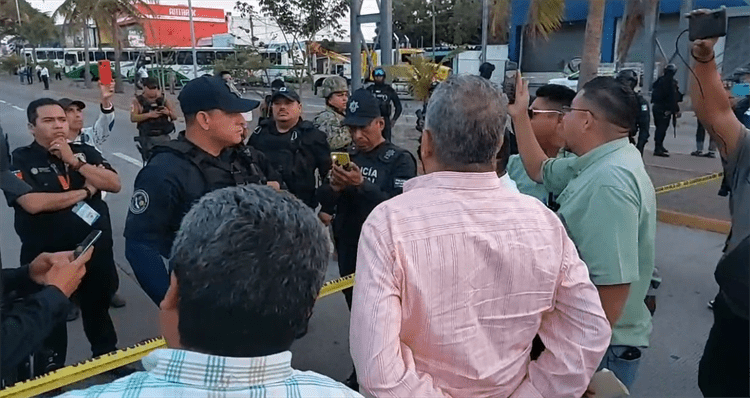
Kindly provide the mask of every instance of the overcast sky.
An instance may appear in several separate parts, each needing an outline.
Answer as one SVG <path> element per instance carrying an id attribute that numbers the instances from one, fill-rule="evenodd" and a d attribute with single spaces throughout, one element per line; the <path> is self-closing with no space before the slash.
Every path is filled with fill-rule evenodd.
<path id="1" fill-rule="evenodd" d="M 232 12 L 234 16 L 239 14 L 234 9 L 237 0 L 192 0 L 193 7 L 222 8 L 227 12 Z M 26 0 L 33 6 L 38 9 L 51 15 L 65 0 Z M 375 13 L 379 10 L 375 0 L 363 0 L 362 14 Z M 182 5 L 187 6 L 187 0 L 159 0 L 154 3 L 165 5 Z M 374 24 L 363 26 L 363 35 L 369 41 L 374 35 Z M 348 33 L 349 28 L 349 18 L 341 22 Z M 250 0 L 253 4 L 258 2 Z"/>

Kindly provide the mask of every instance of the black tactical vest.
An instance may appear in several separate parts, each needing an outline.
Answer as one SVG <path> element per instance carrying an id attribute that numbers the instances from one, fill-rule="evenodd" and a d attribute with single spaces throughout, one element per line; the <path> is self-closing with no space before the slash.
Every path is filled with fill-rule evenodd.
<path id="1" fill-rule="evenodd" d="M 168 116 L 162 116 L 155 119 L 148 119 L 137 124 L 138 131 L 141 136 L 158 136 L 170 134 L 175 130 L 175 126 Z M 164 106 L 165 102 L 164 96 L 158 97 L 155 104 L 150 103 L 143 95 L 138 95 L 136 98 L 142 108 L 141 114 L 145 114 L 160 107 Z"/>

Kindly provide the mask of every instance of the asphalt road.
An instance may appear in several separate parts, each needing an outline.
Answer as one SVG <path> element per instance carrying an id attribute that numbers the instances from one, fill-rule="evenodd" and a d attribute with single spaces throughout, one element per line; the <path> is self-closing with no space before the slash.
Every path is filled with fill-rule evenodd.
<path id="1" fill-rule="evenodd" d="M 657 235 L 657 260 L 664 282 L 658 292 L 658 307 L 654 322 L 651 347 L 645 351 L 639 377 L 633 389 L 633 396 L 650 397 L 700 397 L 697 387 L 697 366 L 712 320 L 712 315 L 705 304 L 716 294 L 717 288 L 713 278 L 713 270 L 719 257 L 724 237 L 716 234 L 660 224 Z M 120 268 L 120 292 L 127 301 L 127 307 L 111 311 L 118 332 L 120 348 L 158 335 L 158 309 L 140 290 L 125 259 L 122 233 L 133 182 L 139 168 L 139 155 L 132 140 L 135 130 L 125 109 L 117 109 L 115 128 L 111 137 L 100 149 L 120 175 L 123 188 L 121 193 L 107 196 L 113 225 L 116 260 Z M 317 303 L 307 336 L 295 343 L 292 349 L 294 355 L 293 364 L 297 368 L 317 371 L 339 380 L 345 379 L 351 371 L 351 361 L 348 354 L 348 312 L 342 295 L 338 294 L 323 299 Z M 32 140 L 27 128 L 25 109 L 29 101 L 48 94 L 41 89 L 41 85 L 21 86 L 14 80 L 0 79 L 0 120 L 13 148 L 29 144 Z M 0 246 L 4 267 L 16 267 L 20 244 L 13 228 L 13 212 L 3 202 L 0 206 Z M 69 324 L 70 338 L 68 361 L 72 363 L 86 358 L 91 354 L 79 320 Z M 407 101 L 404 122 L 395 130 L 396 141 L 413 150 L 412 140 L 417 136 L 410 129 L 414 122 L 413 112 L 419 105 Z M 323 107 L 322 100 L 305 98 L 305 116 L 309 118 Z M 98 106 L 88 101 L 85 114 L 88 126 L 97 118 Z M 331 261 L 326 280 L 338 277 L 337 264 Z M 60 94 L 52 92 L 54 98 Z"/>

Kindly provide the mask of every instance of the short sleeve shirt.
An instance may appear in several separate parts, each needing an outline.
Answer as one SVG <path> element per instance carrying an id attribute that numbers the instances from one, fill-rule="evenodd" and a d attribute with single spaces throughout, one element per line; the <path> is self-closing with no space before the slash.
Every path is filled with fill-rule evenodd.
<path id="1" fill-rule="evenodd" d="M 728 156 L 727 162 L 725 166 L 725 173 L 731 186 L 731 192 L 729 204 L 732 221 L 732 228 L 725 251 L 727 253 L 734 249 L 740 242 L 750 234 L 750 131 L 743 126 L 736 150 Z"/>
<path id="2" fill-rule="evenodd" d="M 520 155 L 512 155 L 509 159 L 506 170 L 510 178 L 515 182 L 518 189 L 521 193 L 534 197 L 541 201 L 546 205 L 548 205 L 550 190 L 547 189 L 544 184 L 537 183 L 528 176 Z M 573 158 L 576 156 L 570 152 L 561 149 L 556 158 Z M 563 190 L 559 189 L 557 194 Z"/>
<path id="3" fill-rule="evenodd" d="M 561 207 L 558 213 L 589 270 L 592 282 L 596 285 L 630 284 L 630 292 L 621 317 L 613 329 L 611 345 L 648 346 L 649 337 L 652 327 L 650 314 L 643 301 L 647 293 L 654 267 L 655 258 L 656 204 L 654 187 L 646 172 L 639 152 L 625 137 L 600 146 L 578 158 L 550 159 L 543 164 L 543 176 L 546 187 L 556 189 L 563 188 L 557 200 Z"/>

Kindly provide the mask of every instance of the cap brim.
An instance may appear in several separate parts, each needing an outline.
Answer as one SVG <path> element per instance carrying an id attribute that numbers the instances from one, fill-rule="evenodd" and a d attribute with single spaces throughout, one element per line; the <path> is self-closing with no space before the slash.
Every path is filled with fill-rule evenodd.
<path id="1" fill-rule="evenodd" d="M 32 189 L 27 183 L 17 177 L 11 171 L 6 170 L 4 171 L 0 171 L 0 190 L 12 196 L 20 196 L 25 194 L 31 191 Z"/>
<path id="2" fill-rule="evenodd" d="M 271 98 L 271 102 L 274 102 L 277 98 L 282 97 L 298 102 L 301 102 L 299 98 L 287 92 L 277 92 L 273 94 Z"/>
<path id="3" fill-rule="evenodd" d="M 247 99 L 241 99 L 237 99 L 232 101 L 232 103 L 225 107 L 220 108 L 224 111 L 231 113 L 244 113 L 249 112 L 256 108 L 260 105 L 260 102 L 258 101 Z"/>
<path id="4" fill-rule="evenodd" d="M 341 124 L 347 126 L 367 127 L 375 118 L 368 118 L 360 116 L 347 116 L 342 120 Z"/>

